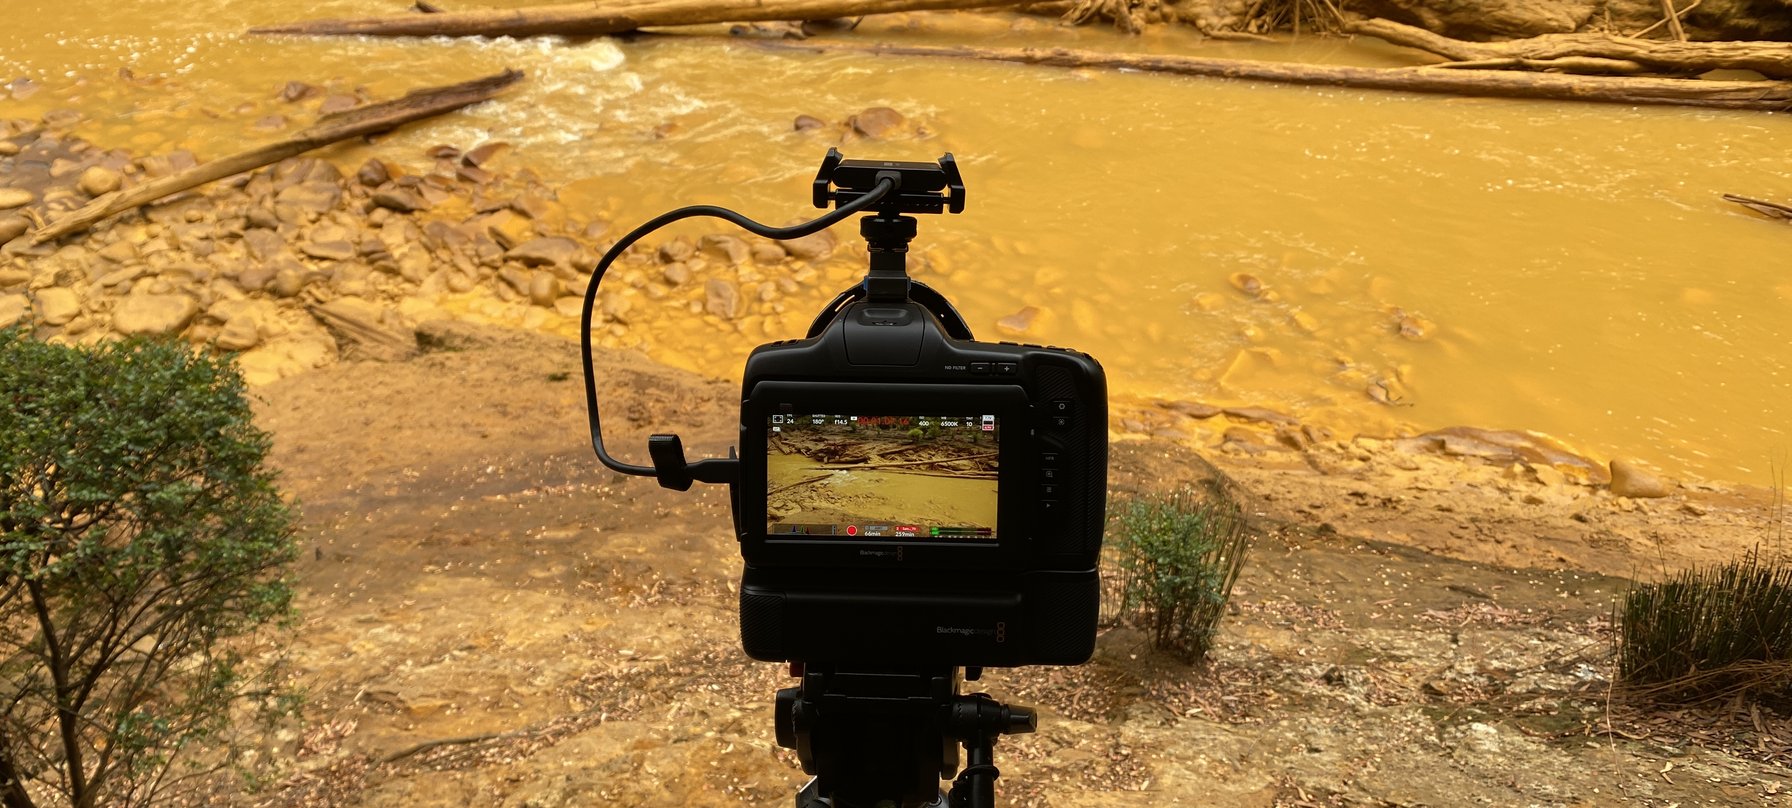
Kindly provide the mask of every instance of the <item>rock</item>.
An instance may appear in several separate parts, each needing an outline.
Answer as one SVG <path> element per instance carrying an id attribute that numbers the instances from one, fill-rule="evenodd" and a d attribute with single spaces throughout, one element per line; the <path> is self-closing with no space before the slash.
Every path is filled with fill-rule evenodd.
<path id="1" fill-rule="evenodd" d="M 1260 278 L 1248 273 L 1240 272 L 1229 276 L 1228 280 L 1232 286 L 1247 295 L 1253 297 L 1261 297 L 1267 288 Z"/>
<path id="2" fill-rule="evenodd" d="M 317 111 L 320 116 L 352 109 L 360 105 L 360 100 L 351 94 L 331 94 L 323 100 Z"/>
<path id="3" fill-rule="evenodd" d="M 14 216 L 0 218 L 0 245 L 3 245 L 19 237 L 29 230 L 30 224 L 28 220 L 22 217 Z"/>
<path id="4" fill-rule="evenodd" d="M 277 270 L 268 289 L 279 298 L 290 298 L 299 294 L 309 283 L 311 279 L 311 274 L 301 268 L 291 266 Z"/>
<path id="5" fill-rule="evenodd" d="M 259 327 L 254 318 L 245 313 L 236 316 L 228 320 L 216 335 L 216 344 L 218 348 L 228 351 L 244 351 L 255 347 L 260 341 Z"/>
<path id="6" fill-rule="evenodd" d="M 562 282 L 550 271 L 537 270 L 532 276 L 528 289 L 528 295 L 531 302 L 535 305 L 546 307 L 552 307 L 557 299 L 563 294 Z"/>
<path id="7" fill-rule="evenodd" d="M 17 143 L 7 140 L 0 140 L 0 157 L 13 156 L 19 154 L 22 149 Z"/>
<path id="8" fill-rule="evenodd" d="M 310 98 L 322 93 L 321 89 L 313 85 L 298 81 L 288 81 L 279 92 L 279 97 L 288 102 L 294 102 Z"/>
<path id="9" fill-rule="evenodd" d="M 827 124 L 820 119 L 809 115 L 799 115 L 794 119 L 793 128 L 796 131 L 806 131 L 824 128 Z"/>
<path id="10" fill-rule="evenodd" d="M 432 206 L 421 194 L 409 189 L 395 186 L 382 188 L 372 195 L 372 203 L 378 207 L 405 213 L 411 213 L 428 209 Z"/>
<path id="11" fill-rule="evenodd" d="M 198 311 L 198 303 L 193 297 L 182 294 L 153 294 L 128 296 L 113 310 L 113 329 L 125 335 L 161 335 L 177 333 L 188 326 Z"/>
<path id="12" fill-rule="evenodd" d="M 632 307 L 632 297 L 627 294 L 612 294 L 604 297 L 600 305 L 600 310 L 608 322 L 615 322 L 626 323 L 628 314 Z"/>
<path id="13" fill-rule="evenodd" d="M 1026 306 L 1017 312 L 999 319 L 996 324 L 997 330 L 1004 334 L 1011 336 L 1024 336 L 1040 312 L 1038 308 L 1031 306 Z"/>
<path id="14" fill-rule="evenodd" d="M 1288 426 L 1298 425 L 1298 420 L 1285 414 L 1263 408 L 1251 407 L 1226 407 L 1220 411 L 1227 416 L 1236 419 Z"/>
<path id="15" fill-rule="evenodd" d="M 20 267 L 0 267 L 0 289 L 22 286 L 29 282 L 33 276 L 30 270 Z"/>
<path id="16" fill-rule="evenodd" d="M 475 167 L 483 167 L 504 150 L 510 148 L 508 143 L 498 141 L 484 143 L 466 152 L 461 158 L 463 164 Z"/>
<path id="17" fill-rule="evenodd" d="M 1669 496 L 1672 488 L 1668 482 L 1648 471 L 1636 461 L 1621 458 L 1612 460 L 1610 464 L 1611 477 L 1610 490 L 1616 496 L 1628 498 L 1657 498 Z"/>
<path id="18" fill-rule="evenodd" d="M 780 263 L 787 259 L 789 254 L 784 248 L 777 243 L 769 241 L 757 240 L 749 248 L 749 254 L 755 262 L 762 264 L 771 264 Z"/>
<path id="19" fill-rule="evenodd" d="M 576 242 L 569 238 L 555 236 L 534 238 L 517 245 L 505 253 L 505 257 L 529 267 L 571 265 L 580 248 Z"/>
<path id="20" fill-rule="evenodd" d="M 836 242 L 835 236 L 829 231 L 825 230 L 810 235 L 795 239 L 776 241 L 790 255 L 803 260 L 816 261 L 825 259 L 832 255 Z"/>
<path id="21" fill-rule="evenodd" d="M 731 264 L 738 265 L 746 262 L 750 256 L 750 252 L 746 244 L 741 239 L 731 235 L 721 234 L 711 234 L 701 237 L 699 244 L 700 250 L 725 259 Z"/>
<path id="22" fill-rule="evenodd" d="M 100 166 L 92 166 L 83 171 L 77 182 L 77 187 L 84 193 L 91 197 L 96 197 L 116 191 L 122 186 L 123 176 L 116 171 Z"/>
<path id="23" fill-rule="evenodd" d="M 330 241 L 308 241 L 300 246 L 300 250 L 303 254 L 325 260 L 343 261 L 354 257 L 357 253 L 355 246 L 347 240 L 332 240 Z"/>
<path id="24" fill-rule="evenodd" d="M 515 267 L 506 267 L 498 271 L 498 277 L 512 290 L 519 296 L 525 297 L 529 295 L 533 279 L 533 275 Z"/>
<path id="25" fill-rule="evenodd" d="M 341 189 L 334 181 L 328 182 L 308 182 L 292 185 L 280 191 L 275 197 L 275 214 L 282 221 L 296 222 L 307 218 L 298 214 L 320 214 L 334 208 L 340 200 Z"/>
<path id="26" fill-rule="evenodd" d="M 526 217 L 504 208 L 484 218 L 484 230 L 505 249 L 513 248 L 535 237 L 536 233 L 533 223 Z"/>
<path id="27" fill-rule="evenodd" d="M 875 140 L 886 139 L 900 133 L 905 120 L 901 114 L 891 108 L 883 107 L 876 107 L 867 109 L 848 119 L 847 123 L 856 132 L 864 137 Z"/>
<path id="28" fill-rule="evenodd" d="M 97 254 L 108 261 L 121 264 L 137 260 L 139 254 L 137 246 L 126 240 L 117 240 L 100 249 Z"/>
<path id="29" fill-rule="evenodd" d="M 14 188 L 0 188 L 0 210 L 6 210 L 21 207 L 33 203 L 36 198 L 29 190 Z"/>
<path id="30" fill-rule="evenodd" d="M 681 262 L 666 265 L 662 270 L 662 275 L 666 282 L 674 286 L 680 285 L 689 281 L 693 275 L 687 264 Z"/>
<path id="31" fill-rule="evenodd" d="M 30 308 L 30 300 L 25 294 L 10 294 L 8 295 L 0 295 L 0 329 L 10 327 L 19 322 Z"/>
<path id="32" fill-rule="evenodd" d="M 346 358 L 360 358 L 388 361 L 402 360 L 416 354 L 419 349 L 414 330 L 403 328 L 396 315 L 366 300 L 355 297 L 343 297 L 324 305 L 311 307 L 310 311 L 337 339 L 340 352 Z"/>
<path id="33" fill-rule="evenodd" d="M 545 221 L 553 217 L 557 210 L 557 206 L 555 202 L 543 195 L 534 191 L 529 191 L 520 194 L 510 201 L 509 205 L 511 209 L 526 216 L 535 221 Z"/>
<path id="34" fill-rule="evenodd" d="M 695 254 L 695 248 L 687 241 L 681 238 L 677 238 L 660 245 L 657 252 L 659 262 L 667 264 L 686 261 Z"/>
<path id="35" fill-rule="evenodd" d="M 706 282 L 705 289 L 706 296 L 705 310 L 721 318 L 731 320 L 738 316 L 740 305 L 739 291 L 735 284 L 721 279 L 711 279 Z"/>
<path id="36" fill-rule="evenodd" d="M 38 320 L 47 325 L 60 326 L 69 322 L 81 313 L 81 302 L 79 297 L 74 291 L 64 288 L 48 288 L 37 291 L 36 310 Z"/>
<path id="37" fill-rule="evenodd" d="M 390 166 L 382 160 L 375 158 L 369 158 L 358 170 L 356 176 L 357 181 L 364 186 L 371 188 L 376 188 L 387 183 L 393 179 L 393 174 Z"/>

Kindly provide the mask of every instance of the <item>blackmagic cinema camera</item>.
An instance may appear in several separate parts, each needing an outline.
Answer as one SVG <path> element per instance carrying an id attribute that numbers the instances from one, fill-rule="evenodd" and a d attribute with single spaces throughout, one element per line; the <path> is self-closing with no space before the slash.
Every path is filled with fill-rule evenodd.
<path id="1" fill-rule="evenodd" d="M 1106 480 L 1106 387 L 1100 364 L 1085 354 L 1061 348 L 975 341 L 964 320 L 938 291 L 908 277 L 904 261 L 920 215 L 963 211 L 966 190 L 950 153 L 936 163 L 847 160 L 831 148 L 814 181 L 813 203 L 832 212 L 806 224 L 773 229 L 721 208 L 699 205 L 662 215 L 617 241 L 595 270 L 584 300 L 584 371 L 593 449 L 606 467 L 683 491 L 696 481 L 730 485 L 735 528 L 745 563 L 740 591 L 741 637 L 751 658 L 789 663 L 803 685 L 778 693 L 775 716 L 779 744 L 797 749 L 806 772 L 817 776 L 797 796 L 797 806 L 940 805 L 939 780 L 958 772 L 957 742 L 970 758 L 951 790 L 951 806 L 994 806 L 994 737 L 1034 729 L 1034 713 L 978 694 L 959 695 L 960 679 L 976 680 L 984 666 L 1073 665 L 1088 660 L 1094 645 Z M 655 435 L 648 440 L 652 467 L 620 463 L 604 451 L 590 352 L 591 316 L 603 273 L 622 251 L 654 229 L 693 215 L 725 218 L 760 236 L 784 239 L 810 235 L 860 211 L 871 263 L 866 277 L 825 306 L 804 337 L 759 346 L 744 371 L 738 456 L 687 463 L 676 435 Z"/>

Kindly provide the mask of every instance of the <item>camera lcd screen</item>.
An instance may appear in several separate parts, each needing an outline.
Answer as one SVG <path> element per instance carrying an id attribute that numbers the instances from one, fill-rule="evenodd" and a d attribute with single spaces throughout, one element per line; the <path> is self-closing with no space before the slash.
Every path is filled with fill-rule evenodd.
<path id="1" fill-rule="evenodd" d="M 999 423 L 993 414 L 931 415 L 777 414 L 767 416 L 767 537 L 887 541 L 994 541 L 997 537 Z"/>

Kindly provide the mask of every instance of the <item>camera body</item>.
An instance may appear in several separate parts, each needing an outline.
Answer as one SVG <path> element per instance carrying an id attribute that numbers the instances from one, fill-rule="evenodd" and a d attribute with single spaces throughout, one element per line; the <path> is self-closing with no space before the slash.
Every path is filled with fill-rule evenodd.
<path id="1" fill-rule="evenodd" d="M 915 283 L 932 297 L 840 300 L 804 338 L 759 346 L 746 361 L 743 384 L 735 522 L 745 564 L 740 592 L 741 635 L 746 652 L 757 660 L 849 665 L 1004 666 L 1082 663 L 1092 654 L 1099 601 L 1097 566 L 1105 514 L 1106 462 L 1106 379 L 1098 362 L 1077 351 L 1031 345 L 974 341 L 944 299 Z"/>

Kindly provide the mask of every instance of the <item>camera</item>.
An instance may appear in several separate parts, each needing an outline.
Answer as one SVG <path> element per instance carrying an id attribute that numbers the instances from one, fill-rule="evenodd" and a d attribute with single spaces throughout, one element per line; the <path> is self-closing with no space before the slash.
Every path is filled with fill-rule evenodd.
<path id="1" fill-rule="evenodd" d="M 797 749 L 806 771 L 819 775 L 798 797 L 798 806 L 930 805 L 940 778 L 957 770 L 956 740 L 971 757 L 953 790 L 954 805 L 993 806 L 993 738 L 1034 729 L 1034 712 L 957 690 L 988 666 L 1079 665 L 1093 653 L 1099 604 L 1098 562 L 1105 519 L 1107 449 L 1105 376 L 1099 362 L 1075 349 L 977 340 L 944 295 L 907 275 L 906 258 L 920 215 L 963 211 L 966 190 L 952 154 L 934 163 L 845 159 L 831 148 L 813 182 L 813 204 L 834 211 L 804 225 L 773 229 L 721 208 L 698 205 L 662 215 L 625 236 L 605 254 L 586 292 L 583 327 L 587 401 L 594 450 L 605 466 L 683 491 L 697 481 L 728 484 L 744 567 L 739 591 L 741 643 L 753 659 L 790 663 L 804 684 L 778 694 L 776 717 L 780 745 Z M 750 354 L 743 373 L 738 454 L 687 463 L 677 435 L 650 437 L 651 468 L 616 462 L 603 448 L 590 356 L 591 313 L 601 275 L 622 251 L 650 231 L 683 217 L 716 216 L 773 239 L 806 235 L 860 212 L 870 265 L 863 282 L 840 293 L 815 319 L 804 337 L 761 345 Z"/>

